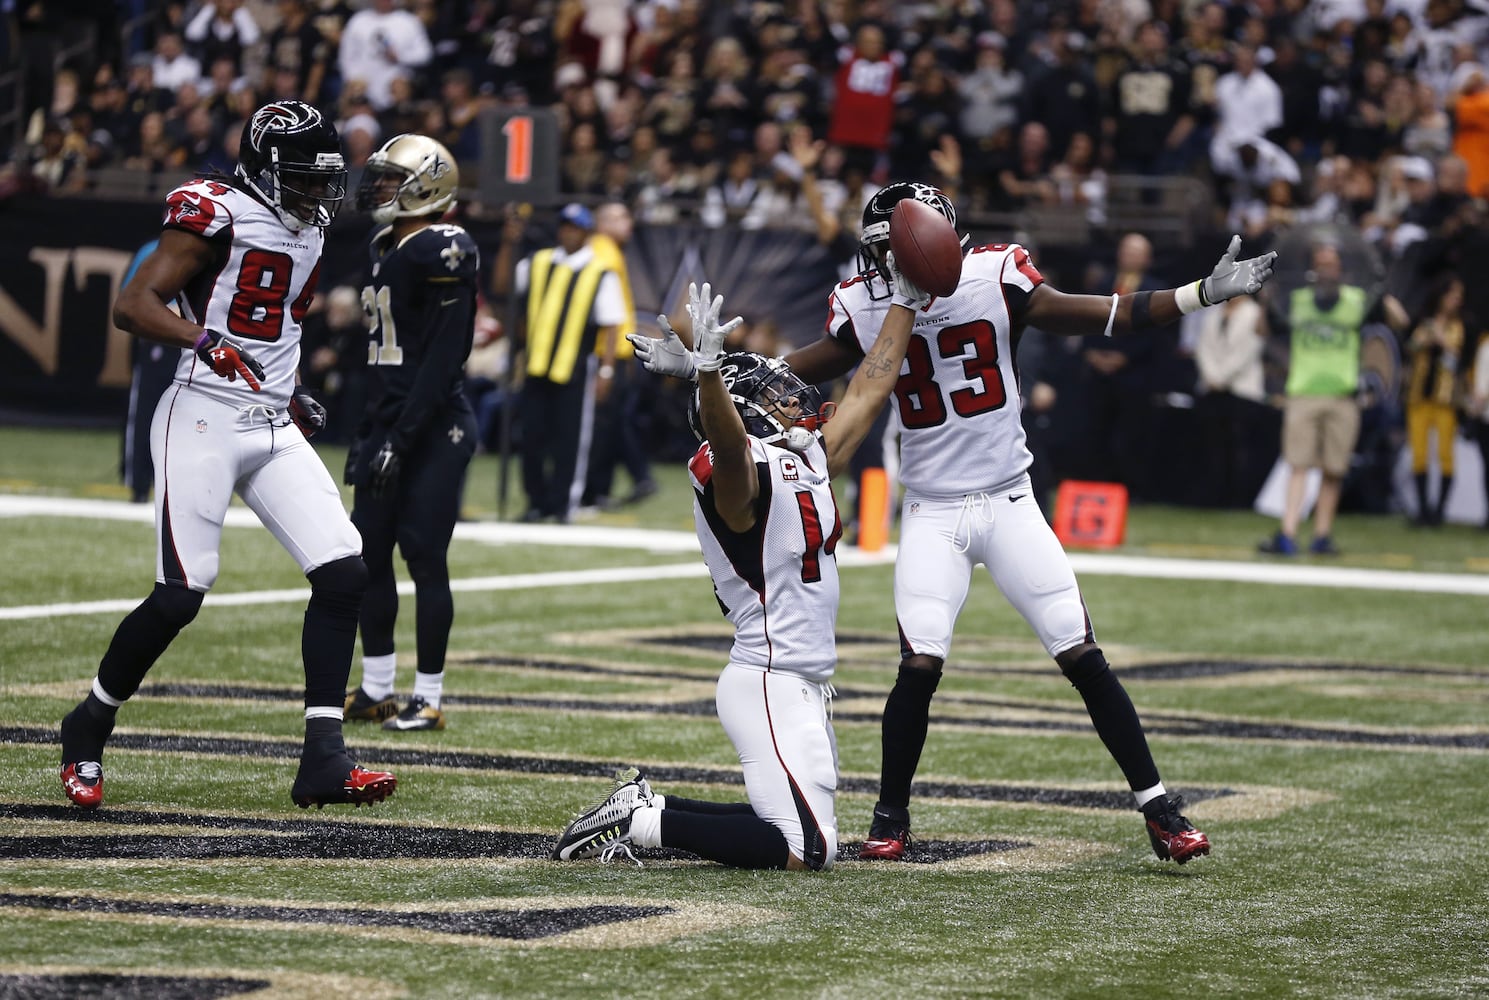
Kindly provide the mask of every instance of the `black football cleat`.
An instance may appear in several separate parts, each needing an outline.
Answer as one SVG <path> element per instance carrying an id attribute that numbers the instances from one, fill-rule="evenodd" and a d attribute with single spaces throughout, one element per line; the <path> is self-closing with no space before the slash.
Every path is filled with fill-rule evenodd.
<path id="1" fill-rule="evenodd" d="M 414 695 L 402 711 L 383 722 L 382 729 L 390 731 L 444 730 L 446 725 L 445 717 L 440 709 L 428 704 L 422 696 Z"/>
<path id="2" fill-rule="evenodd" d="M 881 803 L 875 806 L 869 834 L 859 849 L 859 860 L 884 860 L 901 861 L 912 840 L 910 829 L 910 817 L 906 808 L 885 806 Z"/>
<path id="3" fill-rule="evenodd" d="M 1157 857 L 1162 860 L 1172 860 L 1181 865 L 1193 858 L 1210 854 L 1211 846 L 1207 836 L 1192 825 L 1180 812 L 1184 803 L 1181 797 L 1170 798 L 1165 795 L 1151 801 L 1143 806 L 1142 810 L 1153 849 Z"/>
<path id="4" fill-rule="evenodd" d="M 365 803 L 370 805 L 385 799 L 393 794 L 397 785 L 397 778 L 390 772 L 368 770 L 353 762 L 345 752 L 310 763 L 303 759 L 291 792 L 292 800 L 303 809 L 314 805 L 319 809 L 326 805 L 351 804 L 357 807 Z"/>
<path id="5" fill-rule="evenodd" d="M 357 721 L 382 722 L 392 717 L 398 713 L 397 701 L 391 694 L 380 699 L 372 699 L 361 686 L 346 697 L 344 704 L 344 720 L 349 721 Z"/>

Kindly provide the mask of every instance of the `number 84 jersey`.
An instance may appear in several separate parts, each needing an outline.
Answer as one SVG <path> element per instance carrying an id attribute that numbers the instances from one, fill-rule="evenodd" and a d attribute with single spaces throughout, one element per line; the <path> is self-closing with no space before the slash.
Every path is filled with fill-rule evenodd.
<path id="1" fill-rule="evenodd" d="M 266 370 L 261 392 L 256 393 L 240 379 L 229 381 L 214 374 L 192 351 L 183 349 L 174 380 L 236 406 L 258 403 L 285 411 L 293 389 L 299 361 L 302 322 L 311 305 L 317 283 L 324 238 L 321 230 L 310 225 L 293 231 L 262 201 L 225 180 L 194 179 L 167 195 L 163 228 L 180 229 L 214 243 L 221 266 L 205 268 L 190 279 L 177 300 L 184 318 L 241 343 Z"/>
<path id="2" fill-rule="evenodd" d="M 995 244 L 973 248 L 964 259 L 960 283 L 954 295 L 935 298 L 916 318 L 893 402 L 902 428 L 900 476 L 908 491 L 930 498 L 953 498 L 1015 486 L 1032 462 L 1021 421 L 1016 346 L 1029 296 L 1044 280 L 1022 246 Z M 872 348 L 890 306 L 890 293 L 878 274 L 868 277 L 861 275 L 840 284 L 830 298 L 827 331 L 848 348 L 866 355 Z"/>

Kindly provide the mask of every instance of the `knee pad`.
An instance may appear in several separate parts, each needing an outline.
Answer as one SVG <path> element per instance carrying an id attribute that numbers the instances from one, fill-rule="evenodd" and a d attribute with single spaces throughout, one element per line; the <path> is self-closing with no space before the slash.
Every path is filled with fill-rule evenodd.
<path id="1" fill-rule="evenodd" d="M 310 571 L 306 576 L 312 587 L 311 603 L 330 607 L 334 610 L 348 611 L 355 616 L 359 609 L 368 581 L 368 572 L 361 555 L 344 557 Z"/>
<path id="2" fill-rule="evenodd" d="M 1109 666 L 1100 648 L 1092 647 L 1069 664 L 1061 663 L 1060 670 L 1069 679 L 1073 686 L 1079 689 L 1097 679 L 1109 671 Z"/>
<path id="3" fill-rule="evenodd" d="M 152 609 L 167 623 L 178 631 L 194 620 L 203 602 L 204 594 L 187 588 L 157 583 L 149 598 Z"/>

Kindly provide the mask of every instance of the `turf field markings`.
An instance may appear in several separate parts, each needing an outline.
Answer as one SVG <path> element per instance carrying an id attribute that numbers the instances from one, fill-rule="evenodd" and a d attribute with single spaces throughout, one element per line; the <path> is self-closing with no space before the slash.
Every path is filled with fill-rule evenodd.
<path id="1" fill-rule="evenodd" d="M 45 964 L 0 965 L 0 996 L 45 1000 L 74 1000 L 79 997 L 147 997 L 153 1000 L 213 1000 L 229 997 L 323 1000 L 327 997 L 357 996 L 358 1000 L 384 1000 L 407 995 L 400 986 L 370 977 L 269 969 L 158 967 L 101 968 L 97 965 L 81 966 Z"/>

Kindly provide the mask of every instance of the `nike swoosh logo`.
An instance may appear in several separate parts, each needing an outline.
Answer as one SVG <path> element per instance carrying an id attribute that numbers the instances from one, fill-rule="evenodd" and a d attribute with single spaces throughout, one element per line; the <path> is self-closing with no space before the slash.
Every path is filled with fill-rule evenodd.
<path id="1" fill-rule="evenodd" d="M 1017 502 L 1025 497 L 1024 493 L 1017 495 L 1009 495 L 1008 499 L 1011 502 Z"/>
<path id="2" fill-rule="evenodd" d="M 454 304 L 458 302 L 458 298 L 450 298 L 452 299 L 442 300 L 440 305 L 444 306 Z"/>

